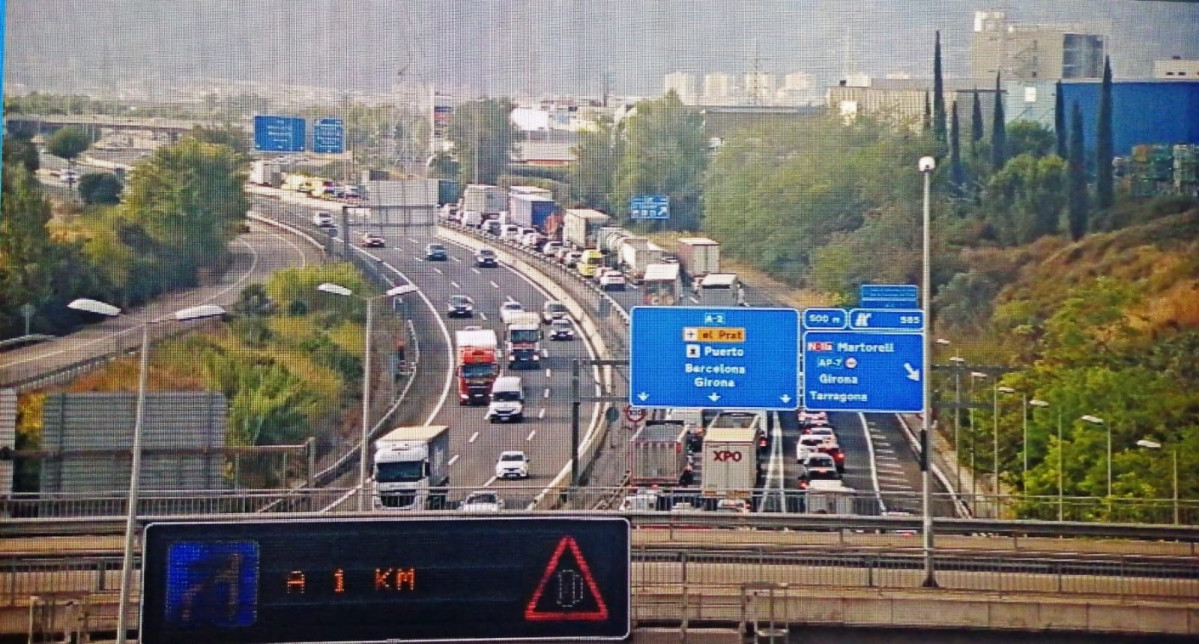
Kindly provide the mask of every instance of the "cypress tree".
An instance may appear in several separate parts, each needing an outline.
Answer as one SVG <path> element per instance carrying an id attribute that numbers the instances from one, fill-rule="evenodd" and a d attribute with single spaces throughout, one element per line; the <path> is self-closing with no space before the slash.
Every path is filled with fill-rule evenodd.
<path id="1" fill-rule="evenodd" d="M 984 136 L 984 124 L 979 93 L 976 88 L 972 93 L 973 97 L 971 132 L 971 156 L 977 159 L 977 146 Z"/>
<path id="2" fill-rule="evenodd" d="M 1056 154 L 1063 160 L 1067 158 L 1068 151 L 1067 146 L 1068 131 L 1067 128 L 1063 94 L 1062 93 L 1062 84 L 1060 80 L 1056 82 L 1055 109 L 1055 132 L 1057 140 L 1057 145 Z"/>
<path id="3" fill-rule="evenodd" d="M 946 144 L 946 114 L 944 100 L 944 91 L 942 73 L 941 46 L 939 30 L 937 31 L 935 42 L 934 67 L 933 106 L 933 130 L 937 141 L 942 144 Z"/>
<path id="4" fill-rule="evenodd" d="M 992 164 L 994 171 L 998 172 L 1004 165 L 1006 161 L 1006 131 L 1005 118 L 1003 106 L 1000 73 L 996 74 L 994 115 L 992 129 Z"/>
<path id="5" fill-rule="evenodd" d="M 965 175 L 964 169 L 962 163 L 960 149 L 960 128 L 958 110 L 958 104 L 956 100 L 952 105 L 950 140 L 951 170 L 951 180 L 953 184 L 955 193 L 959 195 L 964 193 Z"/>
<path id="6" fill-rule="evenodd" d="M 926 91 L 924 97 L 924 114 L 922 126 L 923 132 L 927 133 L 931 128 L 931 109 L 929 92 Z"/>
<path id="7" fill-rule="evenodd" d="M 1088 225 L 1089 203 L 1086 177 L 1082 114 L 1078 103 L 1073 103 L 1070 131 L 1068 157 L 1068 227 L 1072 238 L 1077 241 L 1085 235 Z"/>
<path id="8" fill-rule="evenodd" d="M 1099 209 L 1106 210 L 1114 204 L 1113 169 L 1113 137 L 1112 114 L 1112 77 L 1110 58 L 1105 58 L 1105 62 L 1098 113 L 1096 142 L 1097 204 Z"/>

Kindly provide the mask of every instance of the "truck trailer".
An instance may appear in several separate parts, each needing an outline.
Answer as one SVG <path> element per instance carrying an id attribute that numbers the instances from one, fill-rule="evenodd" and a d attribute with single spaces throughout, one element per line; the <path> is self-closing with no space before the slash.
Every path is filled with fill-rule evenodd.
<path id="1" fill-rule="evenodd" d="M 482 184 L 470 184 L 464 187 L 461 210 L 465 212 L 478 212 L 484 219 L 496 216 L 507 208 L 507 197 L 505 192 L 497 186 Z"/>
<path id="2" fill-rule="evenodd" d="M 507 223 L 511 223 L 535 228 L 544 233 L 549 219 L 557 210 L 557 204 L 551 199 L 536 195 L 515 195 L 509 199 L 509 214 Z"/>
<path id="3" fill-rule="evenodd" d="M 609 215 L 592 209 L 567 209 L 563 215 L 563 242 L 577 250 L 596 248 L 596 235 L 600 228 L 606 225 L 611 218 Z"/>
<path id="4" fill-rule="evenodd" d="M 506 325 L 507 347 L 507 363 L 509 369 L 535 369 L 540 366 L 541 350 L 540 344 L 541 336 L 541 319 L 539 314 L 532 312 L 524 312 L 512 315 Z"/>
<path id="5" fill-rule="evenodd" d="M 720 269 L 720 246 L 718 242 L 707 238 L 679 238 L 676 243 L 676 252 L 683 270 L 689 279 L 694 280 L 711 273 L 718 273 Z"/>
<path id="6" fill-rule="evenodd" d="M 449 426 L 399 426 L 374 442 L 373 475 L 373 507 L 378 510 L 408 510 L 441 509 L 445 504 L 446 488 L 449 483 Z"/>
<path id="7" fill-rule="evenodd" d="M 752 500 L 753 490 L 759 486 L 761 470 L 758 455 L 759 430 L 755 428 L 711 427 L 706 429 L 703 441 L 703 450 L 701 478 L 701 492 L 704 497 L 720 499 L 736 498 Z"/>
<path id="8" fill-rule="evenodd" d="M 635 283 L 640 283 L 644 276 L 647 268 L 650 264 L 660 262 L 664 251 L 644 237 L 625 237 L 619 245 L 619 265 L 631 281 Z"/>
<path id="9" fill-rule="evenodd" d="M 459 404 L 487 404 L 490 400 L 490 389 L 498 374 L 498 340 L 494 331 L 477 327 L 469 327 L 456 332 L 456 367 Z"/>
<path id="10" fill-rule="evenodd" d="M 677 485 L 688 463 L 686 445 L 688 430 L 683 421 L 667 421 L 648 421 L 630 440 L 627 447 L 627 467 L 629 474 L 629 483 L 634 486 L 645 485 Z"/>
<path id="11" fill-rule="evenodd" d="M 282 171 L 280 166 L 269 161 L 263 160 L 257 160 L 252 163 L 250 175 L 248 180 L 251 184 L 268 187 L 279 187 L 282 183 Z"/>

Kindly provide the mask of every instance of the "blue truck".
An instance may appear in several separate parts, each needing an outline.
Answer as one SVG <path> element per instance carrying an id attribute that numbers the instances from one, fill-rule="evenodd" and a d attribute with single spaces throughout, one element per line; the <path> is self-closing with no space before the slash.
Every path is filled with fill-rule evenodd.
<path id="1" fill-rule="evenodd" d="M 515 195 L 510 198 L 510 205 L 509 222 L 524 226 L 529 226 L 545 232 L 548 219 L 557 212 L 557 204 L 552 200 L 542 196 L 528 195 Z"/>

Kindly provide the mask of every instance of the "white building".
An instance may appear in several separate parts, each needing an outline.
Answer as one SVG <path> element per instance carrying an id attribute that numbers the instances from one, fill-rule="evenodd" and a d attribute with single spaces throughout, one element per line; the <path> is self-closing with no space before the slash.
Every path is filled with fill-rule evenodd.
<path id="1" fill-rule="evenodd" d="M 1194 80 L 1199 79 L 1199 60 L 1189 59 L 1181 59 L 1181 57 L 1173 57 L 1172 59 L 1154 61 L 1153 79 L 1162 80 Z"/>
<path id="2" fill-rule="evenodd" d="M 735 77 L 731 74 L 718 72 L 706 74 L 704 78 L 701 102 L 706 105 L 732 105 L 737 103 L 737 87 Z"/>
<path id="3" fill-rule="evenodd" d="M 773 75 L 767 72 L 754 71 L 744 74 L 745 101 L 751 105 L 768 105 L 774 103 L 775 83 Z"/>
<path id="4" fill-rule="evenodd" d="M 696 92 L 697 84 L 697 80 L 694 74 L 686 72 L 675 72 L 664 76 L 664 93 L 674 91 L 679 97 L 682 102 L 687 105 L 696 105 L 698 97 Z"/>

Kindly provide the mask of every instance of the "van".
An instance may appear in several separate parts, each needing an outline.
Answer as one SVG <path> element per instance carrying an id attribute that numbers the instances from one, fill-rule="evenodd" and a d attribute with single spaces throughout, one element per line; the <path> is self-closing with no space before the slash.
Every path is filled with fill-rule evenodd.
<path id="1" fill-rule="evenodd" d="M 579 274 L 584 277 L 591 277 L 595 275 L 597 269 L 603 265 L 604 258 L 602 252 L 592 249 L 584 251 L 577 262 L 576 267 Z"/>
<path id="2" fill-rule="evenodd" d="M 519 422 L 523 420 L 523 403 L 524 399 L 522 378 L 515 376 L 503 376 L 496 379 L 492 386 L 490 403 L 485 417 L 490 423 L 501 422 Z"/>

